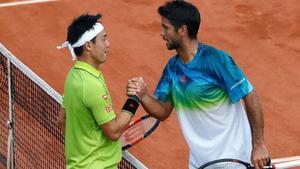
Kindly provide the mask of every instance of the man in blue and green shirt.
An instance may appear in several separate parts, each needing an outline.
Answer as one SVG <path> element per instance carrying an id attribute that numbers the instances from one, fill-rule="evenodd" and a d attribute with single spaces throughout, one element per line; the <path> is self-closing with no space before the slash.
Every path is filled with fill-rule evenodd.
<path id="1" fill-rule="evenodd" d="M 146 111 L 153 116 L 161 120 L 167 119 L 170 115 L 174 107 L 176 109 L 177 117 L 186 141 L 190 149 L 189 169 L 196 169 L 207 162 L 223 158 L 233 158 L 248 162 L 252 162 L 256 169 L 262 168 L 267 162 L 269 158 L 269 154 L 264 142 L 263 133 L 263 115 L 257 94 L 253 87 L 245 76 L 232 59 L 226 52 L 198 42 L 197 35 L 200 24 L 200 14 L 197 8 L 193 5 L 184 1 L 171 1 L 158 8 L 161 19 L 162 30 L 161 35 L 169 50 L 175 49 L 177 54 L 171 58 L 165 67 L 157 86 L 153 97 L 147 93 L 147 86 L 143 78 L 139 77 L 130 79 L 127 88 L 127 95 L 137 95 Z M 245 109 L 243 106 L 243 100 L 245 104 Z"/>
<path id="2" fill-rule="evenodd" d="M 59 123 L 65 134 L 65 147 L 66 165 L 67 169 L 116 169 L 122 157 L 121 146 L 119 139 L 122 133 L 131 120 L 138 106 L 138 102 L 134 99 L 128 98 L 121 112 L 117 117 L 113 109 L 111 98 L 102 73 L 98 68 L 100 64 L 104 63 L 107 59 L 109 48 L 109 44 L 104 27 L 99 21 L 101 14 L 91 15 L 85 14 L 75 19 L 68 28 L 68 33 L 67 42 L 63 43 L 59 48 L 68 47 L 73 58 L 76 62 L 69 72 L 65 81 L 62 109 L 59 118 Z M 129 102 L 134 102 L 135 107 L 128 107 Z"/>

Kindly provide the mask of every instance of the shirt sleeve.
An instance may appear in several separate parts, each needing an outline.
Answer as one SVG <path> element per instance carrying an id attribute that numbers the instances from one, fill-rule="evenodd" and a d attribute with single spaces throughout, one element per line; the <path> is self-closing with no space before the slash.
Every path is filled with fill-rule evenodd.
<path id="1" fill-rule="evenodd" d="M 116 117 L 115 113 L 113 110 L 112 105 L 111 98 L 109 94 L 101 84 L 94 82 L 96 83 L 92 83 L 86 84 L 88 86 L 84 86 L 83 91 L 83 101 L 84 103 L 91 112 L 98 125 L 101 125 L 108 122 L 112 120 Z"/>
<path id="2" fill-rule="evenodd" d="M 166 66 L 156 87 L 156 89 L 154 93 L 154 96 L 159 100 L 165 102 L 171 103 L 173 105 L 172 99 L 171 88 L 171 80 L 169 71 L 168 66 L 167 64 Z"/>
<path id="3" fill-rule="evenodd" d="M 225 90 L 228 94 L 232 102 L 235 103 L 250 93 L 253 89 L 253 87 L 249 81 L 244 74 L 236 64 L 232 58 L 226 52 L 222 51 L 220 51 L 220 55 L 218 56 L 212 56 L 211 59 L 212 57 L 210 64 L 217 78 L 218 85 Z"/>

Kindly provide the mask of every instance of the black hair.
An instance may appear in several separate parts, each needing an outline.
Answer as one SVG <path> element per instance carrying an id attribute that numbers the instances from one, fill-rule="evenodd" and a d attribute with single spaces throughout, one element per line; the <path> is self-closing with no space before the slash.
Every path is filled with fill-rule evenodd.
<path id="1" fill-rule="evenodd" d="M 189 38 L 194 39 L 196 40 L 201 21 L 201 18 L 199 10 L 192 4 L 188 2 L 186 2 L 182 0 L 174 0 L 169 2 L 168 2 L 158 8 L 158 12 L 160 16 L 164 17 L 170 21 L 170 22 L 175 28 L 177 31 L 182 25 L 186 25 L 188 30 L 188 34 Z"/>
<path id="2" fill-rule="evenodd" d="M 84 14 L 74 19 L 70 25 L 69 24 L 68 30 L 67 41 L 72 45 L 77 42 L 82 35 L 87 31 L 93 28 L 93 27 L 98 20 L 101 19 L 102 15 L 98 13 L 99 14 L 94 15 Z M 74 48 L 74 51 L 77 56 L 81 55 L 83 52 L 83 47 L 81 46 L 79 47 Z M 94 37 L 91 41 L 94 43 L 95 43 L 95 39 Z"/>

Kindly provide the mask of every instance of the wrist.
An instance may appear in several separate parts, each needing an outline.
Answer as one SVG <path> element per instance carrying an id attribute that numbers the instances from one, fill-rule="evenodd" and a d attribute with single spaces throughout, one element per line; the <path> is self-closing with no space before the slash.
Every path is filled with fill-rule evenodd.
<path id="1" fill-rule="evenodd" d="M 133 116 L 135 115 L 137 108 L 138 110 L 139 102 L 139 98 L 136 96 L 129 96 L 126 101 L 122 108 L 121 112 L 126 112 Z"/>
<path id="2" fill-rule="evenodd" d="M 252 146 L 255 147 L 260 147 L 264 145 L 265 144 L 263 140 L 253 140 L 252 142 Z"/>
<path id="3" fill-rule="evenodd" d="M 138 96 L 139 100 L 141 104 L 146 97 L 147 97 L 147 93 L 142 93 L 144 94 L 138 95 L 139 97 Z"/>
<path id="4" fill-rule="evenodd" d="M 134 95 L 130 95 L 127 97 L 133 99 L 139 103 L 140 103 L 141 100 L 138 96 Z"/>

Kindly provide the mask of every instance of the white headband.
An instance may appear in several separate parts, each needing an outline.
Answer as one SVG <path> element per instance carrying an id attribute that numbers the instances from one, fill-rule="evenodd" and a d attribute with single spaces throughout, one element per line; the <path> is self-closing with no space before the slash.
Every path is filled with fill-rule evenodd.
<path id="1" fill-rule="evenodd" d="M 74 48 L 82 46 L 87 42 L 91 40 L 99 34 L 104 28 L 105 27 L 101 24 L 97 22 L 93 27 L 93 28 L 87 31 L 81 36 L 77 42 L 72 45 L 69 42 L 69 41 L 64 42 L 61 46 L 57 46 L 57 49 L 61 49 L 67 47 L 68 47 L 69 50 L 72 56 L 72 60 L 76 60 L 76 56 L 74 52 Z"/>

